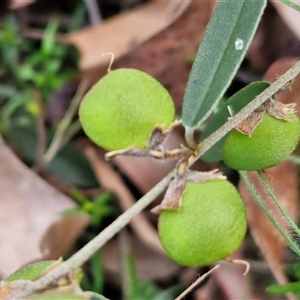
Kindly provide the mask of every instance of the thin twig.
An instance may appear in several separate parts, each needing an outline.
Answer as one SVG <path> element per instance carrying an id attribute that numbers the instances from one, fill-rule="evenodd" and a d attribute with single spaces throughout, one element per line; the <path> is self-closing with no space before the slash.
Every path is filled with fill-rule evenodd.
<path id="1" fill-rule="evenodd" d="M 286 220 L 289 226 L 292 230 L 292 233 L 299 235 L 300 235 L 300 230 L 296 224 L 289 215 L 280 202 L 277 198 L 274 192 L 270 186 L 268 182 L 265 177 L 261 171 L 258 171 L 258 176 L 266 191 L 271 197 L 276 206 L 279 210 Z"/>
<path id="2" fill-rule="evenodd" d="M 68 143 L 72 138 L 81 128 L 82 127 L 80 122 L 81 121 L 77 120 L 75 122 L 71 124 L 67 130 L 65 132 L 62 141 L 62 145 L 64 145 Z"/>
<path id="3" fill-rule="evenodd" d="M 88 86 L 88 80 L 84 78 L 83 78 L 80 83 L 76 93 L 74 97 L 71 102 L 71 103 L 64 116 L 57 127 L 55 134 L 49 147 L 43 158 L 45 164 L 49 163 L 51 161 L 63 144 L 65 138 L 64 135 L 66 132 L 71 123 L 72 119 L 77 111 L 79 105 L 83 97 L 87 90 Z"/>
<path id="4" fill-rule="evenodd" d="M 47 142 L 47 138 L 45 126 L 45 121 L 44 106 L 39 92 L 35 92 L 34 98 L 35 98 L 38 108 L 39 111 L 37 119 L 37 128 L 38 136 L 37 153 L 37 157 L 36 164 L 34 168 L 37 173 L 42 167 L 43 169 L 43 157 L 45 153 L 46 149 Z"/>
<path id="5" fill-rule="evenodd" d="M 209 275 L 220 266 L 218 265 L 216 265 L 216 266 L 200 277 L 192 284 L 183 292 L 174 300 L 180 300 L 193 290 L 196 286 L 200 283 Z"/>
<path id="6" fill-rule="evenodd" d="M 102 22 L 102 18 L 101 13 L 96 0 L 84 0 L 85 5 L 87 9 L 90 21 L 93 26 L 97 24 L 101 24 Z"/>
<path id="7" fill-rule="evenodd" d="M 246 186 L 250 192 L 256 202 L 260 208 L 268 218 L 273 225 L 279 232 L 288 244 L 291 249 L 299 256 L 300 256 L 300 250 L 297 244 L 285 231 L 279 223 L 268 209 L 264 202 L 259 195 L 252 185 L 252 184 L 246 172 L 244 171 L 239 171 L 240 176 L 243 180 Z"/>

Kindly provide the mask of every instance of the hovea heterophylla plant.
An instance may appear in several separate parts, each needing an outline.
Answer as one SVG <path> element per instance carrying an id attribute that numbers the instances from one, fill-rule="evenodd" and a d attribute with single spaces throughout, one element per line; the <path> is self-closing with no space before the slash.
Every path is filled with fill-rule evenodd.
<path id="1" fill-rule="evenodd" d="M 199 127 L 214 108 L 230 83 L 242 59 L 253 36 L 266 2 L 246 1 L 230 2 L 219 1 L 216 11 L 195 61 L 184 100 L 182 121 L 188 136 Z M 113 136 L 117 137 L 112 146 L 94 138 L 99 134 L 95 121 L 97 117 L 93 117 L 91 128 L 83 124 L 83 128 L 94 141 L 108 150 L 119 150 L 130 147 L 136 147 L 142 150 L 146 150 L 154 128 L 160 128 L 167 131 L 174 119 L 174 113 L 169 112 L 173 109 L 169 108 L 162 113 L 168 116 L 166 124 L 156 119 L 145 131 L 142 139 L 136 139 L 132 134 L 129 142 L 126 138 L 123 145 L 120 140 L 124 136 L 118 132 L 120 125 L 112 128 Z M 135 204 L 136 205 L 113 223 L 91 243 L 86 246 L 85 250 L 99 248 L 121 228 L 127 224 L 130 220 L 134 216 L 153 200 L 168 184 L 179 169 L 170 174 L 148 194 Z M 240 200 L 238 206 L 234 204 L 233 207 L 240 207 L 240 222 L 239 241 L 231 243 L 229 252 L 211 257 L 204 255 L 205 260 L 190 263 L 190 259 L 195 259 L 189 256 L 188 262 L 181 262 L 176 258 L 172 258 L 180 263 L 190 265 L 200 265 L 223 259 L 239 246 L 245 229 L 245 215 Z M 184 158 L 180 163 L 180 167 L 187 166 L 181 172 L 187 171 L 188 165 L 200 154 L 202 148 L 197 146 L 189 152 L 184 152 L 190 154 L 191 160 Z M 272 94 L 282 87 L 284 83 L 280 82 L 266 89 L 266 93 Z M 209 181 L 203 183 L 193 182 L 187 184 L 187 195 L 194 195 L 189 192 L 190 186 L 200 187 L 206 185 Z M 76 262 L 77 266 L 86 260 L 83 255 L 79 260 L 79 256 L 66 262 L 66 266 Z M 84 116 L 84 100 L 80 111 L 80 116 L 82 123 L 89 122 L 89 116 Z M 257 106 L 252 109 L 246 109 L 237 116 L 233 116 L 233 120 L 238 120 L 242 114 L 246 116 L 252 111 L 259 106 L 257 101 Z M 131 118 L 136 118 L 136 108 L 133 115 L 129 114 L 122 120 L 132 122 Z M 112 126 L 118 121 L 116 116 L 120 109 L 116 109 L 112 117 Z M 221 37 L 213 36 L 221 28 L 225 29 Z M 181 209 L 172 212 L 180 220 Z M 208 216 L 214 215 L 216 207 L 213 206 Z M 220 15 L 225 16 L 227 21 L 223 24 Z M 224 135 L 235 126 L 224 129 Z M 221 39 L 223 39 L 222 47 L 216 47 Z M 262 103 L 268 99 L 263 96 L 259 99 Z M 185 201 L 183 196 L 181 208 L 185 208 Z M 187 139 L 187 143 L 189 147 L 194 144 Z M 162 218 L 167 211 L 162 209 L 161 214 Z M 109 134 L 110 129 L 106 129 L 105 134 Z M 147 96 L 143 93 L 141 101 Z M 160 151 L 165 151 L 162 147 L 158 147 Z M 113 98 L 118 94 L 113 91 Z M 216 245 L 215 239 L 210 244 Z M 233 26 L 226 27 L 231 22 Z M 134 127 L 134 134 L 138 127 Z M 86 109 L 92 112 L 93 108 Z M 188 197 L 194 201 L 194 197 Z M 113 74 L 116 70 L 107 75 Z M 212 66 L 215 62 L 217 66 Z M 110 106 L 105 103 L 105 107 Z M 156 117 L 151 116 L 152 120 Z M 200 68 L 204 70 L 199 72 Z M 124 93 L 126 89 L 120 92 Z M 124 108 L 121 104 L 120 108 Z"/>

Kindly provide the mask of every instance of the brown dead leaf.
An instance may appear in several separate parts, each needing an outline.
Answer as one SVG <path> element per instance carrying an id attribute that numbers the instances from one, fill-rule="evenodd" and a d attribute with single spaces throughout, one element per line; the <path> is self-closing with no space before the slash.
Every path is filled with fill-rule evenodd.
<path id="1" fill-rule="evenodd" d="M 286 248 L 286 244 L 282 237 L 256 204 L 244 183 L 240 181 L 239 186 L 239 190 L 245 202 L 247 213 L 249 228 L 252 235 L 257 245 L 264 255 L 278 283 L 283 284 L 288 282 L 282 270 L 284 255 Z M 298 185 L 295 165 L 288 161 L 286 161 L 272 168 L 265 170 L 265 176 L 274 192 L 281 204 L 291 217 L 295 221 L 299 210 L 298 197 Z M 268 208 L 272 213 L 272 214 L 286 231 L 289 232 L 286 222 L 282 217 L 272 200 L 268 197 L 264 188 L 258 179 L 256 172 L 249 172 L 248 175 L 254 187 L 260 195 L 262 199 L 264 199 Z"/>
<path id="2" fill-rule="evenodd" d="M 300 42 L 299 40 L 286 24 L 282 18 L 271 4 L 267 5 L 267 6 L 254 38 L 246 55 L 251 64 L 251 66 L 257 70 L 264 72 L 274 61 L 283 57 L 292 56 L 300 56 Z M 292 21 L 299 22 L 299 12 L 297 16 L 290 20 Z M 279 4 L 286 5 L 275 0 L 273 4 Z"/>
<path id="3" fill-rule="evenodd" d="M 191 2 L 190 0 L 185 1 L 153 1 L 142 5 L 132 10 L 118 15 L 111 18 L 99 25 L 94 26 L 91 28 L 85 29 L 70 35 L 66 38 L 66 42 L 72 43 L 78 48 L 81 53 L 81 58 L 79 64 L 80 70 L 85 71 L 103 65 L 107 65 L 107 59 L 103 59 L 102 53 L 110 52 L 114 54 L 115 60 L 129 52 L 134 48 L 168 26 L 182 14 Z"/>
<path id="4" fill-rule="evenodd" d="M 65 254 L 84 230 L 88 226 L 90 222 L 90 217 L 87 213 L 81 212 L 73 212 L 72 214 L 66 215 L 55 221 L 47 230 L 43 236 L 40 243 L 40 247 L 45 260 L 57 259 Z"/>
<path id="5" fill-rule="evenodd" d="M 0 136 L 0 139 L 0 220 L 0 239 L 1 243 L 0 252 L 0 270 L 1 276 L 5 277 L 27 263 L 41 258 L 42 254 L 39 248 L 40 241 L 47 228 L 58 218 L 57 214 L 62 211 L 68 209 L 73 208 L 75 205 L 71 199 L 59 192 L 39 177 L 22 163 L 5 144 Z"/>
<path id="6" fill-rule="evenodd" d="M 298 74 L 293 81 L 290 86 L 286 87 L 287 88 L 276 96 L 276 100 L 282 103 L 287 104 L 292 103 L 296 103 L 296 111 L 300 117 L 300 74 Z M 286 57 L 278 60 L 271 65 L 268 69 L 263 79 L 270 82 L 274 82 L 278 77 L 282 75 L 298 61 L 298 58 Z"/>
<path id="7" fill-rule="evenodd" d="M 23 1 L 17 0 L 11 0 L 9 5 L 9 9 L 13 10 L 17 10 L 25 7 L 35 2 L 35 0 L 21 0 Z"/>

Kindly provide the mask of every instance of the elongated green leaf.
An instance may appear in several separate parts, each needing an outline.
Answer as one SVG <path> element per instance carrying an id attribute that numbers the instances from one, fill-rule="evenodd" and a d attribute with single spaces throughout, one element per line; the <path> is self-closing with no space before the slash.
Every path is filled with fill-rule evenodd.
<path id="1" fill-rule="evenodd" d="M 244 107 L 249 103 L 258 95 L 271 85 L 270 83 L 262 81 L 254 82 L 245 87 L 237 92 L 232 97 L 220 104 L 219 110 L 213 115 L 210 121 L 206 126 L 203 131 L 201 135 L 201 140 L 203 140 L 227 122 L 228 118 L 231 116 L 230 113 L 234 115 L 236 114 Z M 218 161 L 222 159 L 222 149 L 226 136 L 221 139 L 206 152 L 201 158 L 203 160 L 207 162 L 214 162 Z"/>
<path id="2" fill-rule="evenodd" d="M 266 291 L 273 294 L 281 294 L 292 293 L 296 293 L 298 296 L 300 293 L 300 282 L 298 281 L 299 282 L 294 282 L 283 285 L 271 285 L 266 288 Z"/>
<path id="3" fill-rule="evenodd" d="M 282 0 L 280 1 L 287 5 L 296 10 L 300 12 L 300 5 L 297 4 L 292 2 L 293 1 L 287 0 Z"/>
<path id="4" fill-rule="evenodd" d="M 237 1 L 229 0 L 220 0 L 217 5 L 213 16 L 209 24 L 203 40 L 199 48 L 188 82 L 183 104 L 182 120 L 185 127 L 194 128 L 198 127 L 212 111 L 225 92 L 232 80 L 248 48 L 261 17 L 263 11 L 266 4 L 266 0 L 241 0 Z"/>

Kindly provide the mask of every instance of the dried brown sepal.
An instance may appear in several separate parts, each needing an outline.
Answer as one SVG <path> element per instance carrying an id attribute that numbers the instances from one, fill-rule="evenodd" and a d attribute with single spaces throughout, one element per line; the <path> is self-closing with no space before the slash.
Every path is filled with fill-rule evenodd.
<path id="1" fill-rule="evenodd" d="M 182 196 L 185 190 L 186 182 L 186 173 L 182 174 L 180 174 L 171 181 L 166 192 L 162 201 L 161 204 L 160 204 L 152 209 L 151 212 L 155 213 L 159 213 L 160 211 L 164 209 L 175 210 L 180 210 L 181 204 Z"/>
<path id="2" fill-rule="evenodd" d="M 153 150 L 158 150 L 163 152 L 164 151 L 163 146 L 163 144 L 168 135 L 171 131 L 182 123 L 180 120 L 176 120 L 172 122 L 168 128 L 168 129 L 165 130 L 160 126 L 155 127 L 152 132 L 147 147 L 148 151 Z"/>
<path id="3" fill-rule="evenodd" d="M 227 179 L 222 173 L 217 170 L 219 169 L 215 169 L 208 172 L 203 172 L 193 171 L 187 170 L 186 172 L 178 174 L 173 180 L 170 184 L 160 205 L 157 206 L 152 209 L 151 212 L 158 213 L 162 210 L 180 210 L 182 201 L 182 197 L 185 191 L 186 181 L 199 182 L 204 182 L 208 180 L 219 179 Z"/>
<path id="4" fill-rule="evenodd" d="M 150 150 L 154 150 L 163 151 L 163 143 L 166 138 L 169 131 L 163 131 L 163 128 L 159 126 L 157 127 L 155 127 L 151 134 L 147 147 L 148 151 Z"/>
<path id="5" fill-rule="evenodd" d="M 191 171 L 187 173 L 186 178 L 187 181 L 198 182 L 204 182 L 208 180 L 219 179 L 227 180 L 226 179 L 227 177 L 220 172 L 219 171 L 218 169 L 216 169 L 206 172 Z"/>
<path id="6" fill-rule="evenodd" d="M 265 111 L 265 107 L 263 106 L 261 106 L 256 109 L 249 115 L 238 124 L 235 128 L 237 130 L 243 134 L 245 134 L 251 137 L 255 129 L 261 122 L 263 118 Z"/>
<path id="7" fill-rule="evenodd" d="M 105 158 L 106 160 L 110 160 L 116 156 L 119 155 L 123 155 L 141 157 L 148 157 L 149 155 L 148 151 L 142 149 L 137 147 L 131 147 L 124 149 L 120 150 L 112 151 L 105 154 Z"/>
<path id="8" fill-rule="evenodd" d="M 161 159 L 180 159 L 186 156 L 192 155 L 191 154 L 191 150 L 188 148 L 182 147 L 184 148 L 180 148 L 168 151 L 163 152 L 151 150 L 149 152 L 150 156 L 154 158 Z"/>
<path id="9" fill-rule="evenodd" d="M 181 124 L 181 121 L 175 120 L 165 132 L 161 126 L 155 127 L 150 136 L 147 148 L 146 150 L 136 147 L 130 147 L 125 149 L 108 152 L 105 156 L 106 160 L 109 160 L 118 155 L 123 155 L 141 157 L 151 157 L 159 159 L 177 159 L 181 158 L 187 154 L 188 150 L 187 148 L 176 149 L 169 151 L 164 151 L 163 144 L 169 133 L 176 127 Z"/>
<path id="10" fill-rule="evenodd" d="M 296 113 L 295 106 L 297 105 L 294 103 L 284 104 L 280 102 L 272 100 L 270 100 L 265 103 L 266 110 L 269 114 L 278 119 L 281 119 L 289 121 L 292 120 L 290 114 L 292 114 Z"/>
<path id="11" fill-rule="evenodd" d="M 242 120 L 235 128 L 237 130 L 243 134 L 247 134 L 251 137 L 255 129 L 260 123 L 262 121 L 263 117 L 266 112 L 278 119 L 286 120 L 288 121 L 292 120 L 290 114 L 296 113 L 295 106 L 297 105 L 294 103 L 284 104 L 280 102 L 269 99 L 263 104 L 252 112 L 249 116 Z"/>

